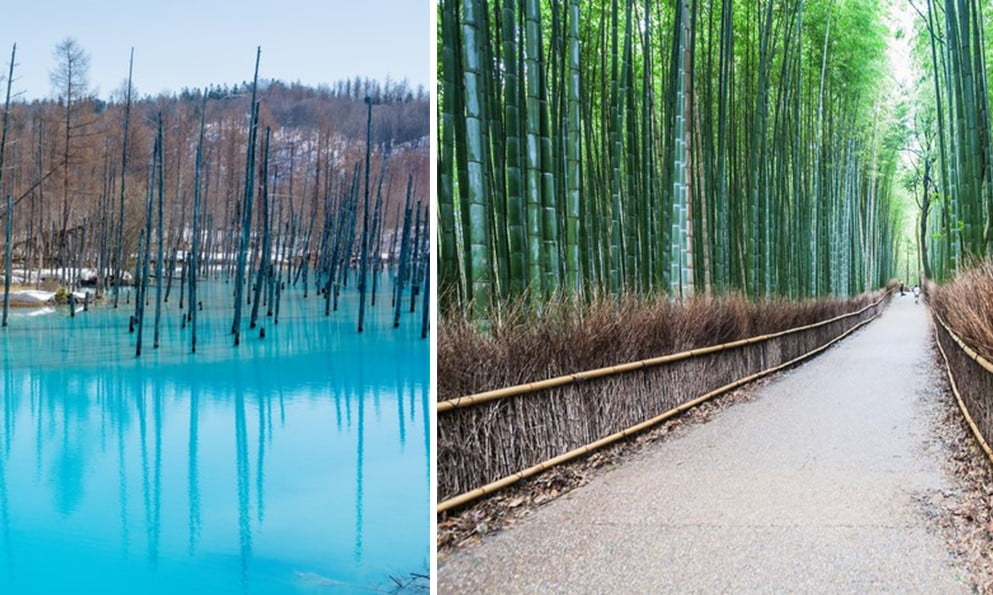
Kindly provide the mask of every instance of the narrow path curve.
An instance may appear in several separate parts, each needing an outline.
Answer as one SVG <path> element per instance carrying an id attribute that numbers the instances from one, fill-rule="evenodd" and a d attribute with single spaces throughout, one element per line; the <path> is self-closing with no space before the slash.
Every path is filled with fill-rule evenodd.
<path id="1" fill-rule="evenodd" d="M 439 592 L 757 592 L 780 591 L 873 592 L 970 592 L 965 571 L 956 567 L 940 534 L 929 529 L 923 493 L 945 489 L 951 481 L 942 470 L 941 451 L 931 438 L 938 414 L 931 399 L 937 375 L 929 352 L 930 330 L 925 306 L 896 295 L 888 311 L 875 322 L 818 357 L 761 388 L 752 401 L 731 408 L 679 438 L 656 446 L 642 457 L 543 508 L 527 521 L 447 559 L 438 570 Z"/>

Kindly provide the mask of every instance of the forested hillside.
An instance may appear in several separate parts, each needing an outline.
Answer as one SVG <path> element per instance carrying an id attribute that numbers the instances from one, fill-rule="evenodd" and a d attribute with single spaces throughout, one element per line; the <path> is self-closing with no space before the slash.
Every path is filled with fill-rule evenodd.
<path id="1" fill-rule="evenodd" d="M 205 105 L 203 147 L 201 224 L 214 250 L 233 253 L 244 194 L 252 92 L 251 82 L 149 96 L 128 88 L 127 81 L 107 101 L 94 97 L 87 91 L 85 51 L 69 39 L 59 47 L 60 58 L 52 73 L 52 100 L 18 101 L 15 68 L 13 94 L 7 116 L 2 181 L 3 193 L 11 195 L 13 260 L 34 268 L 84 266 L 106 272 L 117 269 L 117 255 L 121 254 L 123 271 L 131 270 L 139 236 L 146 223 L 145 205 L 159 114 L 163 126 L 162 180 L 165 203 L 166 248 L 189 250 L 195 180 L 194 168 L 202 110 Z M 420 198 L 426 197 L 428 157 L 428 108 L 426 92 L 400 83 L 355 79 L 317 88 L 274 81 L 259 81 L 257 154 L 261 155 L 264 130 L 271 129 L 269 171 L 273 206 L 300 237 L 307 232 L 306 221 L 323 221 L 327 210 L 340 203 L 351 182 L 356 164 L 365 163 L 367 96 L 371 99 L 372 178 L 375 184 L 386 153 L 388 165 L 382 184 L 385 227 L 399 226 L 407 176 L 412 175 Z M 253 56 L 246 56 L 245 73 L 250 77 Z M 275 233 L 288 236 L 289 228 Z"/>

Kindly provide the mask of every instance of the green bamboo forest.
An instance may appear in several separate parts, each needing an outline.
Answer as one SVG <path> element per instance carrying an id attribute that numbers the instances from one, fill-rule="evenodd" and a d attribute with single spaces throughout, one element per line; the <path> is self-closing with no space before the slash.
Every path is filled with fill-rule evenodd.
<path id="1" fill-rule="evenodd" d="M 908 183 L 912 188 L 917 207 L 915 217 L 920 268 L 925 277 L 944 282 L 989 255 L 991 248 L 991 209 L 993 205 L 993 176 L 990 104 L 987 57 L 990 48 L 985 41 L 991 25 L 988 20 L 992 7 L 985 1 L 948 0 L 943 2 L 916 0 L 910 3 L 915 13 L 918 31 L 914 47 L 914 60 L 921 72 L 913 93 L 917 96 L 915 118 L 910 124 L 909 150 L 914 157 Z"/>
<path id="2" fill-rule="evenodd" d="M 703 0 L 603 0 L 582 2 L 439 0 L 439 284 L 443 308 L 459 307 L 483 318 L 492 306 L 522 296 L 536 305 L 555 295 L 665 294 L 677 299 L 693 294 L 802 297 L 853 295 L 881 285 L 896 275 L 905 209 L 895 197 L 900 153 L 908 133 L 887 78 L 887 3 L 874 0 L 836 2 Z"/>

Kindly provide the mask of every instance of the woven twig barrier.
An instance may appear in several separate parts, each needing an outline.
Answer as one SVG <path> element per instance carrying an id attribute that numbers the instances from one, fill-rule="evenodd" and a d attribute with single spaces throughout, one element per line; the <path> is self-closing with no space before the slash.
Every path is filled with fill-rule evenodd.
<path id="1" fill-rule="evenodd" d="M 936 331 L 937 345 L 944 361 L 947 375 L 958 405 L 977 441 L 992 463 L 993 451 L 988 443 L 993 431 L 993 401 L 990 397 L 993 392 L 993 364 L 970 347 L 953 332 L 941 316 L 932 310 Z M 959 377 L 957 382 L 956 373 Z"/>
<path id="2" fill-rule="evenodd" d="M 438 403 L 438 513 L 455 508 L 493 491 L 651 427 L 717 395 L 794 364 L 821 351 L 878 316 L 889 297 L 889 293 L 862 309 L 813 324 L 742 340 L 460 397 Z"/>

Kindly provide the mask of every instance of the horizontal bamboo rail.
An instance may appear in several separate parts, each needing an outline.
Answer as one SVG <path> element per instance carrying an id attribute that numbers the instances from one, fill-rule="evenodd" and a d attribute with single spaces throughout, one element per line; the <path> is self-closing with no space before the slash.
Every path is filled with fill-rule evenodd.
<path id="1" fill-rule="evenodd" d="M 544 380 L 481 392 L 438 402 L 436 410 L 438 414 L 491 401 L 535 392 L 591 379 L 614 375 L 700 356 L 748 345 L 826 325 L 848 317 L 860 315 L 867 310 L 877 306 L 886 298 L 887 293 L 883 297 L 857 311 L 844 314 L 822 321 L 773 333 L 739 340 L 727 343 L 680 352 L 633 362 L 564 375 Z"/>
<path id="2" fill-rule="evenodd" d="M 855 325 L 837 337 L 817 348 L 781 364 L 745 377 L 723 386 L 622 431 L 610 435 L 537 464 L 521 471 L 441 502 L 436 507 L 439 514 L 458 507 L 524 479 L 640 432 L 692 408 L 712 398 L 760 378 L 791 366 L 821 352 L 877 318 L 882 312 L 878 312 L 870 318 Z M 788 333 L 811 328 L 863 312 L 882 303 L 886 296 L 858 311 L 837 317 L 824 322 L 780 332 L 766 337 L 780 336 Z M 710 353 L 721 349 L 705 348 Z M 749 344 L 738 341 L 738 345 Z M 520 385 L 527 387 L 532 385 Z"/>
<path id="3" fill-rule="evenodd" d="M 987 360 L 981 355 L 970 347 L 955 334 L 937 312 L 933 312 L 934 316 L 954 341 L 967 355 L 988 372 L 993 373 L 993 363 Z"/>
<path id="4" fill-rule="evenodd" d="M 993 450 L 983 436 L 967 408 L 959 391 L 951 369 L 949 361 L 940 341 L 936 340 L 939 350 L 945 363 L 946 373 L 959 408 L 978 443 L 989 459 L 993 463 Z M 993 373 L 993 365 L 961 340 L 950 328 L 937 312 L 932 311 L 933 316 L 953 340 L 967 355 L 988 372 Z"/>

